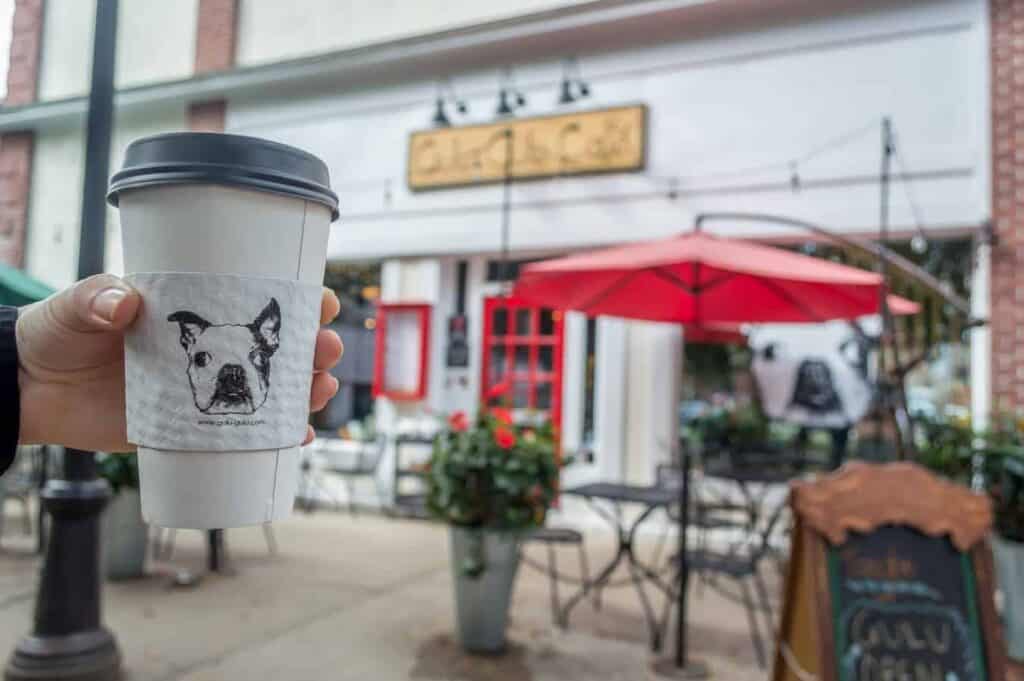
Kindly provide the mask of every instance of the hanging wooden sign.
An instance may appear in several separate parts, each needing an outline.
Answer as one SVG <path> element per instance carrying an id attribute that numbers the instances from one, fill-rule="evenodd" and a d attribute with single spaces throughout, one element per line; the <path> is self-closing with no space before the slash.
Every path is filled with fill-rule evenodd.
<path id="1" fill-rule="evenodd" d="M 553 176 L 642 170 L 645 160 L 646 130 L 646 106 L 632 106 L 524 119 L 512 119 L 483 125 L 433 129 L 413 133 L 410 138 L 408 157 L 408 185 L 413 190 L 496 183 L 504 180 L 508 169 L 513 179 L 534 179 Z M 511 168 L 506 165 L 507 152 L 512 149 Z"/>
<path id="2" fill-rule="evenodd" d="M 989 498 L 943 480 L 914 463 L 852 464 L 819 481 L 793 484 L 790 500 L 795 524 L 781 625 L 772 681 L 880 681 L 884 679 L 915 681 L 1002 681 L 1005 677 L 1004 647 L 993 601 L 992 557 L 986 537 L 993 521 Z"/>

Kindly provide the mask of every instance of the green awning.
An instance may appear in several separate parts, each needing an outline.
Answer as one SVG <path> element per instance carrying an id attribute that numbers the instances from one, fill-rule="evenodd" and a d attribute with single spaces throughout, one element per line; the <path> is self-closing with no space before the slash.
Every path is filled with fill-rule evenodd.
<path id="1" fill-rule="evenodd" d="M 0 264 L 0 305 L 22 306 L 46 298 L 54 292 L 50 287 L 34 279 L 21 270 L 4 264 Z"/>

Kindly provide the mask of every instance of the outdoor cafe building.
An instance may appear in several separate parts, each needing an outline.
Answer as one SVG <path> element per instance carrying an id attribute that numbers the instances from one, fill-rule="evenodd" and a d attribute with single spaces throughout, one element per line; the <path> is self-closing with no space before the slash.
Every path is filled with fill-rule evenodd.
<path id="1" fill-rule="evenodd" d="M 970 241 L 970 288 L 975 312 L 1008 311 L 993 330 L 1010 338 L 991 345 L 986 329 L 969 332 L 969 381 L 973 411 L 986 415 L 996 401 L 1023 407 L 1024 345 L 1009 315 L 1020 296 L 1011 261 L 1017 256 L 1017 157 L 998 140 L 1019 138 L 1017 79 L 991 83 L 1000 44 L 1024 39 L 1011 3 L 964 0 L 853 2 L 660 0 L 656 1 L 419 3 L 405 15 L 386 12 L 381 3 L 316 1 L 301 15 L 295 3 L 194 1 L 168 4 L 146 19 L 124 1 L 122 26 L 134 32 L 119 49 L 119 115 L 114 158 L 139 134 L 190 127 L 269 137 L 310 150 L 326 160 L 343 209 L 328 245 L 330 263 L 380 263 L 377 370 L 377 426 L 391 432 L 412 427 L 427 415 L 476 410 L 490 390 L 505 388 L 517 407 L 545 412 L 559 422 L 565 449 L 593 451 L 566 471 L 567 484 L 600 478 L 647 482 L 676 442 L 684 333 L 679 327 L 533 309 L 503 294 L 519 263 L 617 243 L 662 237 L 690 230 L 698 212 L 755 211 L 808 220 L 842 233 L 871 237 L 879 231 L 882 119 L 891 119 L 895 142 L 889 210 L 893 238 L 929 248 L 945 240 Z M 58 72 L 74 47 L 65 34 L 88 23 L 86 4 L 50 0 L 41 21 L 37 89 L 20 109 L 0 112 L 5 148 L 14 131 L 31 139 L 21 257 L 31 273 L 56 286 L 71 281 L 81 166 L 81 77 Z M 711 232 L 795 244 L 811 241 L 809 234 L 758 222 L 710 222 Z M 154 31 L 185 35 L 188 22 L 197 26 L 185 57 L 176 53 L 178 40 L 156 40 Z M 112 213 L 108 267 L 118 271 L 116 214 Z M 992 166 L 1005 158 L 1011 172 L 993 182 Z M 1005 260 L 990 253 L 992 219 Z M 227 6 L 228 20 L 203 8 Z M 76 18 L 55 25 L 57 9 Z"/>

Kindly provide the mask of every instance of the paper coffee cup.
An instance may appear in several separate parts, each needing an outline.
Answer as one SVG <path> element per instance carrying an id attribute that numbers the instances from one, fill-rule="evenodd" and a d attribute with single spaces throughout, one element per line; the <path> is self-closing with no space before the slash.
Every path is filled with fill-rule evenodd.
<path id="1" fill-rule="evenodd" d="M 337 199 L 329 187 L 328 170 L 322 161 L 298 149 L 255 138 L 207 133 L 179 133 L 139 139 L 128 147 L 123 168 L 113 177 L 108 199 L 120 209 L 126 278 L 143 293 L 141 316 L 126 338 L 126 379 L 129 440 L 138 447 L 143 517 L 150 523 L 162 527 L 208 529 L 253 525 L 286 517 L 292 509 L 298 481 L 300 445 L 305 434 L 313 355 L 330 222 L 337 217 Z"/>

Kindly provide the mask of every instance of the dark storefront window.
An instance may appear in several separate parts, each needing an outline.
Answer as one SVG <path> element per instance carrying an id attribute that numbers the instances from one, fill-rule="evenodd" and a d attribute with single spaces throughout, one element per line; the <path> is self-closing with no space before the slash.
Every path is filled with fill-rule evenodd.
<path id="1" fill-rule="evenodd" d="M 376 265 L 360 265 L 328 263 L 323 284 L 335 291 L 341 302 L 341 311 L 338 318 L 331 326 L 343 340 L 345 347 L 344 359 L 330 372 L 339 380 L 339 391 L 324 410 L 311 416 L 311 422 L 320 435 L 335 437 L 344 433 L 348 425 L 354 421 L 365 422 L 373 413 L 372 383 L 374 360 L 374 334 L 376 326 L 376 303 L 380 288 L 380 268 Z"/>
<path id="2" fill-rule="evenodd" d="M 582 440 L 583 444 L 592 444 L 595 438 L 596 376 L 596 352 L 597 322 L 596 318 L 588 318 L 586 324 L 586 335 L 584 377 L 584 411 Z"/>

